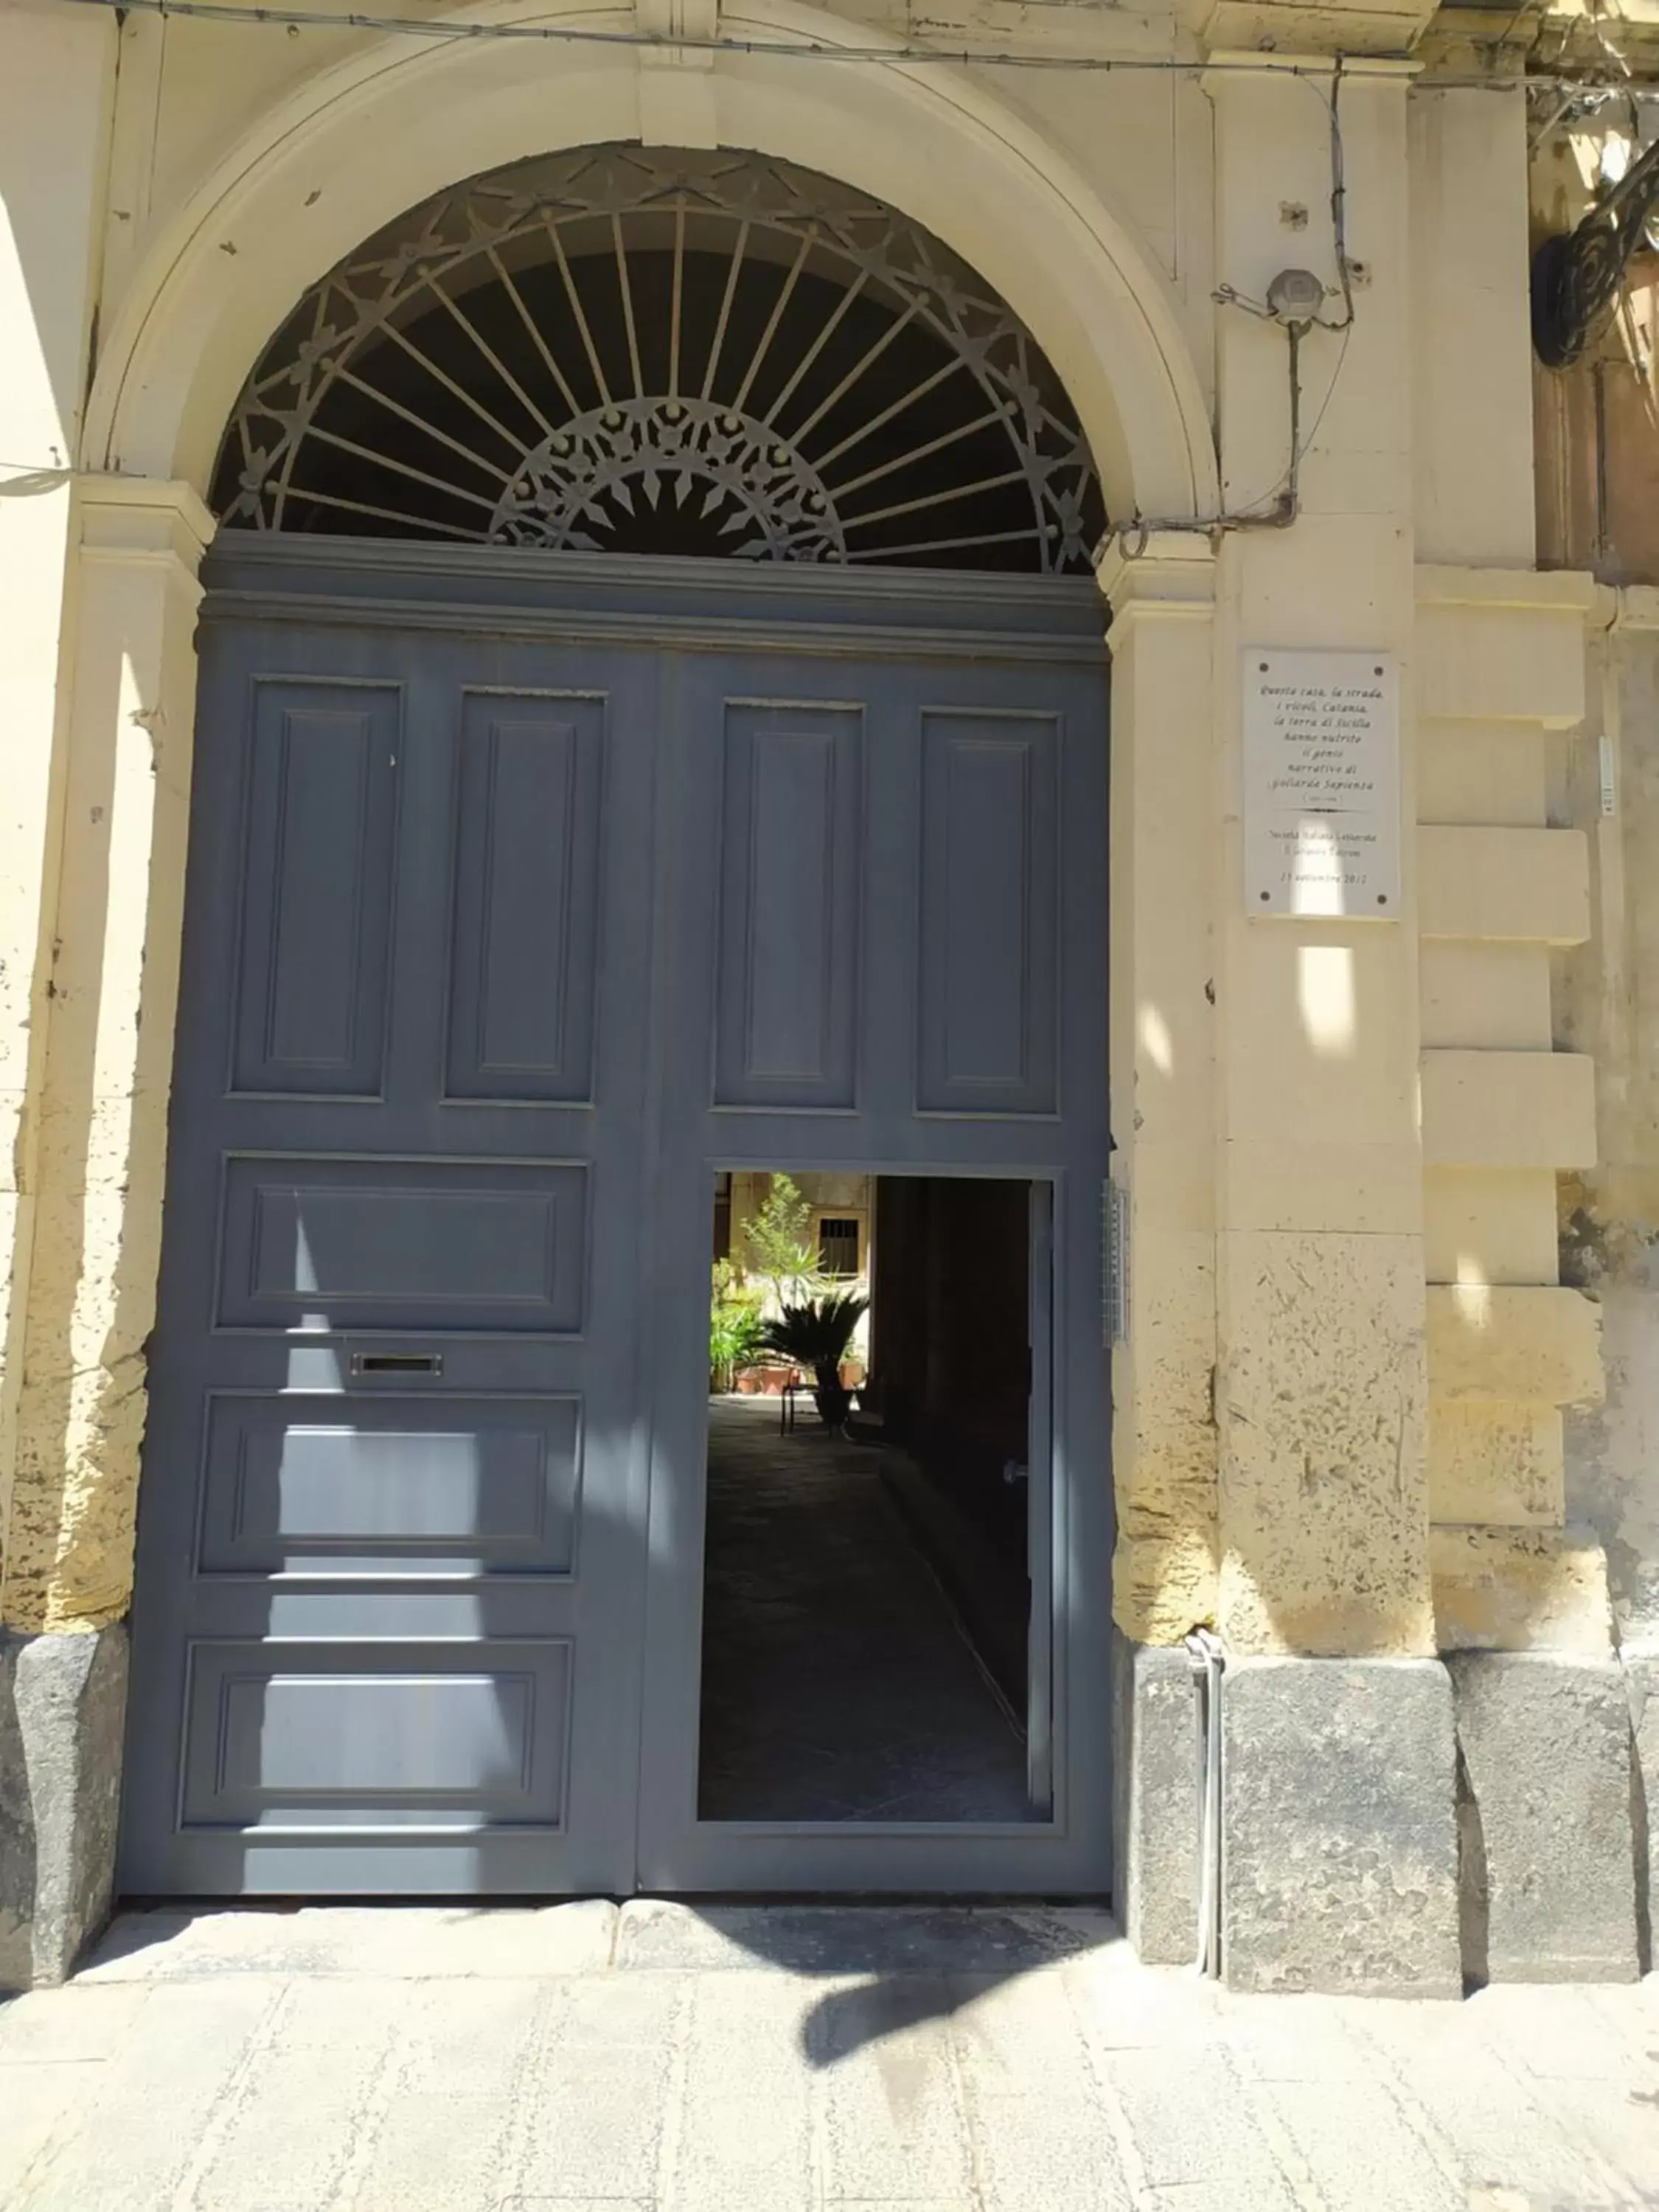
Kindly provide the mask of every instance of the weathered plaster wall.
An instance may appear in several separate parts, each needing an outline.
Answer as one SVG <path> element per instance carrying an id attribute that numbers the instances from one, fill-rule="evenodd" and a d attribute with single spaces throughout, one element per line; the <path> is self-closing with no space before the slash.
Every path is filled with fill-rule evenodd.
<path id="1" fill-rule="evenodd" d="M 1555 1178 L 1595 1158 L 1595 1064 L 1589 1055 L 1559 1049 L 1552 1014 L 1551 958 L 1589 930 L 1586 839 L 1549 810 L 1549 784 L 1585 711 L 1586 624 L 1595 599 L 1589 579 L 1446 567 L 1419 570 L 1419 865 L 1423 871 L 1422 972 L 1425 1009 L 1422 1085 L 1430 1389 L 1430 1489 L 1437 1636 L 1440 1649 L 1567 1649 L 1605 1654 L 1609 1633 L 1603 1559 L 1593 1538 L 1570 1527 L 1562 1470 L 1562 1409 L 1600 1396 L 1599 1316 L 1577 1289 L 1559 1285 L 1555 1237 Z"/>
<path id="2" fill-rule="evenodd" d="M 62 744 L 73 620 L 67 585 L 76 525 L 71 466 L 76 453 L 95 301 L 116 37 L 112 20 L 20 3 L 4 27 L 6 65 L 0 68 L 0 1622 L 10 1620 L 21 1541 L 14 1524 L 15 1463 L 33 1254 L 51 1241 L 38 1222 L 40 1084 L 44 1076 L 46 1018 L 55 991 L 50 920 L 57 903 L 63 796 Z"/>
<path id="3" fill-rule="evenodd" d="M 1594 1301 L 1600 1320 L 1607 1395 L 1566 1413 L 1563 1442 L 1565 1515 L 1600 1539 L 1614 1632 L 1626 1653 L 1659 1650 L 1659 263 L 1643 254 L 1632 264 L 1626 301 L 1577 367 L 1565 373 L 1535 370 L 1540 559 L 1590 568 L 1603 580 L 1591 617 L 1585 718 L 1554 763 L 1547 799 L 1553 819 L 1577 825 L 1587 842 L 1586 925 L 1582 941 L 1556 957 L 1557 1041 L 1595 1060 L 1595 1158 L 1561 1180 L 1561 1276 Z M 1628 109 L 1611 105 L 1565 123 L 1537 146 L 1531 174 L 1534 234 L 1567 230 L 1630 157 Z M 1651 27 L 1638 26 L 1644 74 L 1655 66 Z"/>
<path id="4" fill-rule="evenodd" d="M 1621 1644 L 1634 1650 L 1659 1647 L 1659 590 L 1638 587 L 1604 595 L 1611 621 L 1595 656 L 1596 708 L 1567 766 L 1561 803 L 1591 826 L 1593 930 L 1587 945 L 1565 962 L 1561 995 L 1563 1032 L 1598 1060 L 1601 1139 L 1598 1163 L 1562 1185 L 1563 1271 L 1599 1304 L 1607 1383 L 1605 1402 L 1570 1417 L 1565 1437 L 1568 1510 L 1595 1528 L 1606 1548 L 1608 1581 Z M 1608 811 L 1603 812 L 1601 735 L 1607 737 Z"/>
<path id="5" fill-rule="evenodd" d="M 145 1344 L 154 1321 L 179 957 L 193 738 L 195 568 L 210 524 L 185 487 L 81 484 L 76 498 L 76 650 L 70 677 L 62 848 L 35 1176 L 37 1218 L 25 1325 L 5 1602 L 6 1623 L 26 1631 L 99 1629 L 125 1614 L 131 1589 L 136 1475 L 145 1413 Z"/>

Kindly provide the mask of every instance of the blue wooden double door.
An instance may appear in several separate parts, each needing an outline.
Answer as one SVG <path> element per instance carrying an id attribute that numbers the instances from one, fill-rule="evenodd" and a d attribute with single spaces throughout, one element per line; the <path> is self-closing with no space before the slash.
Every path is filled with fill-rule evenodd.
<path id="1" fill-rule="evenodd" d="M 211 556 L 204 617 L 185 928 L 160 1298 L 143 1478 L 121 1885 L 128 1894 L 547 1893 L 683 1891 L 1091 1893 L 1108 1882 L 1109 1484 L 1100 1313 L 1100 1218 L 1106 1156 L 1106 717 L 1099 610 L 1091 587 L 1048 579 L 738 570 L 729 565 L 244 539 Z M 1037 1193 L 1043 1521 L 1033 1562 L 1052 1778 L 1029 1820 L 998 1825 L 700 1821 L 697 1772 L 711 1203 L 723 1170 L 1022 1178 Z"/>

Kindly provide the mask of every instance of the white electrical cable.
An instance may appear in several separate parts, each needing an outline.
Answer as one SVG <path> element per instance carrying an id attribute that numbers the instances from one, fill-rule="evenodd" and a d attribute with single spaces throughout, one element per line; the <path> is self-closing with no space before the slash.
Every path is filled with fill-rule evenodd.
<path id="1" fill-rule="evenodd" d="M 939 64 L 1088 72 L 1188 75 L 1266 73 L 1308 81 L 1329 76 L 1331 59 L 1340 59 L 1345 76 L 1394 75 L 1413 57 L 1402 52 L 1340 55 L 1292 63 L 1271 53 L 1224 58 L 1073 55 L 1019 50 L 916 45 L 845 46 L 827 42 L 608 30 L 548 23 L 465 23 L 438 16 L 424 18 L 269 5 L 239 5 L 233 0 L 57 0 L 58 5 L 99 7 L 118 13 L 202 19 L 254 27 L 352 29 L 464 43 L 479 40 L 509 39 L 781 56 L 844 63 Z M 1634 100 L 1659 100 L 1659 87 L 1551 70 L 1530 73 L 1510 67 L 1499 73 L 1427 72 L 1415 82 L 1427 90 L 1532 91 L 1556 89 L 1589 97 L 1616 94 Z M 1470 40 L 1469 45 L 1500 53 L 1503 41 Z"/>
<path id="2" fill-rule="evenodd" d="M 903 44 L 854 46 L 821 40 L 613 30 L 563 23 L 465 22 L 439 15 L 426 18 L 270 5 L 238 5 L 232 0 L 58 0 L 58 3 L 265 27 L 354 29 L 459 44 L 499 39 L 775 56 L 848 63 L 996 66 L 1099 73 L 1219 74 L 1272 72 L 1282 77 L 1328 77 L 1331 62 L 1291 63 L 1271 57 L 1231 56 L 1218 59 L 1199 57 L 1072 55 L 1037 51 Z M 1347 75 L 1394 74 L 1406 56 L 1344 56 L 1343 66 Z"/>
<path id="3" fill-rule="evenodd" d="M 1185 1640 L 1194 1680 L 1201 1783 L 1199 1848 L 1200 1862 L 1194 1972 L 1202 1976 L 1218 1978 L 1221 1969 L 1220 1924 L 1221 1813 L 1221 1703 L 1224 1650 L 1218 1638 L 1206 1627 L 1189 1632 Z"/>

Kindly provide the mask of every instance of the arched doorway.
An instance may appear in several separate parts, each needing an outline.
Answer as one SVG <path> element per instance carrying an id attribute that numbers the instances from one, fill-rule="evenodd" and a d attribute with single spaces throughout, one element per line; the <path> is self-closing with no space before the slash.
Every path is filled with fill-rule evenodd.
<path id="1" fill-rule="evenodd" d="M 416 208 L 315 286 L 268 347 L 235 408 L 215 483 L 223 526 L 209 568 L 165 1249 L 143 1488 L 125 1884 L 147 1892 L 544 1891 L 637 1887 L 1069 1891 L 1106 1885 L 1108 1500 L 1097 1275 L 1105 1124 L 1105 675 L 1089 554 L 1104 520 L 1090 458 L 1058 380 L 1010 311 L 936 240 L 861 194 L 760 158 L 603 147 L 516 166 Z M 964 1220 L 1018 1219 L 1018 1246 L 982 1245 L 981 1265 L 1019 1270 L 1025 1444 L 1005 1462 L 1027 1531 L 1019 1799 L 912 1810 L 709 1807 L 706 1788 L 708 1273 L 715 1193 L 738 1176 L 860 1182 L 890 1223 Z M 962 1319 L 921 1347 L 945 1437 L 973 1380 L 939 1348 Z M 854 1447 L 901 1449 L 896 1389 Z M 893 1310 L 951 1269 L 918 1245 Z"/>

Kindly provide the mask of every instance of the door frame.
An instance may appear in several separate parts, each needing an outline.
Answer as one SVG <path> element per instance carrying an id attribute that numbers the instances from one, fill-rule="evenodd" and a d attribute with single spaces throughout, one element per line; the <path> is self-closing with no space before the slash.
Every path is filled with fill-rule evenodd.
<path id="1" fill-rule="evenodd" d="M 1101 779 L 1104 786 L 1109 739 L 1102 605 L 1094 580 L 941 571 L 808 570 L 668 557 L 647 560 L 348 538 L 308 540 L 222 532 L 204 568 L 210 617 L 306 629 L 437 632 L 509 646 L 620 647 L 686 655 L 738 652 L 777 659 L 937 660 L 1089 667 L 1099 672 Z M 1097 1685 L 1094 1730 L 1103 1747 L 1110 1730 L 1108 1638 L 1112 1506 L 1106 1352 L 1093 1332 L 1100 1417 L 1073 1467 L 1060 1457 L 1076 1425 L 1056 1418 L 1052 1538 L 1055 1574 L 1053 1727 L 1056 1743 L 1089 1723 L 1090 1684 Z M 1064 1848 L 1071 1812 L 1057 1775 L 1054 1820 L 966 1832 L 963 1824 L 863 1828 L 855 1844 L 845 1823 L 827 1836 L 810 1824 L 781 1832 L 821 1848 L 797 1852 L 787 1873 L 787 1889 L 846 1888 L 848 1844 L 872 1859 L 862 1839 L 890 1844 L 890 1868 L 872 1873 L 872 1887 L 969 1893 L 1031 1887 L 1004 1849 L 1054 1838 L 1054 1895 L 1107 1889 L 1109 1780 L 1101 1759 L 1092 1823 L 1101 1841 L 1085 1867 Z M 1087 1341 L 1081 1317 L 1098 1315 L 1097 1185 L 1073 1189 L 1052 1164 L 1022 1155 L 1015 1122 L 978 1172 L 1054 1183 L 1055 1310 L 1071 1312 L 1077 1344 Z M 645 1667 L 664 1618 L 654 1583 L 661 1499 L 653 1421 L 649 1497 L 638 1534 L 643 1562 Z M 744 1867 L 720 1860 L 718 1884 L 781 1891 L 786 1884 L 768 1853 L 780 1829 L 769 1824 Z M 703 1887 L 696 1863 L 659 1860 L 642 1843 L 635 1861 L 636 1885 Z M 1097 970 L 1102 993 L 1099 1148 L 1103 1174 L 1106 1153 L 1104 1042 L 1106 856 L 1103 851 Z M 640 1374 L 652 1372 L 661 1290 L 635 1352 Z M 655 802 L 659 852 L 670 835 L 672 777 L 662 777 Z M 1066 1353 L 1054 1331 L 1054 1406 L 1065 1403 Z M 1073 1519 L 1086 1489 L 1095 1525 L 1079 1549 Z M 1078 1664 L 1075 1629 L 1085 1611 L 1091 1614 L 1086 1669 Z M 653 1771 L 648 1715 L 638 1766 L 642 1778 Z M 1097 1589 L 1075 1588 L 1084 1562 L 1098 1565 Z M 950 1868 L 940 1865 L 940 1839 L 958 1844 Z M 656 962 L 653 991 L 666 989 L 665 963 Z M 732 1164 L 728 1144 L 706 1170 Z M 890 1173 L 921 1164 L 896 1158 Z"/>
<path id="2" fill-rule="evenodd" d="M 1034 1220 L 1044 1198 L 1051 1201 L 1049 1313 L 1070 1310 L 1073 1327 L 1049 1328 L 1048 1548 L 1051 1803 L 1048 1817 L 1020 1821 L 703 1820 L 696 1811 L 707 1469 L 677 1466 L 664 1447 L 675 1425 L 664 1417 L 665 1399 L 687 1389 L 686 1359 L 665 1357 L 664 1310 L 678 1291 L 659 1285 L 652 1431 L 641 1772 L 672 1790 L 667 1802 L 641 1791 L 640 1887 L 647 1893 L 721 1893 L 1097 1896 L 1109 1891 L 1110 1780 L 1108 1644 L 1109 1582 L 1103 1576 L 1093 1615 L 1085 1577 L 1091 1562 L 1109 1570 L 1111 1493 L 1106 1459 L 1094 1453 L 1110 1424 L 1090 1419 L 1091 1384 L 1078 1357 L 1100 1298 L 1096 1248 L 1088 1230 L 1099 1205 L 1098 1188 L 1048 1164 L 1011 1158 L 976 1170 L 941 1168 L 933 1173 L 1030 1183 Z M 915 1160 L 875 1160 L 860 1167 L 872 1177 L 930 1172 Z M 793 1173 L 846 1170 L 845 1159 L 793 1158 L 773 1164 Z M 1091 1682 L 1099 1685 L 1097 1744 L 1079 1744 L 1073 1729 L 1088 1727 Z M 767 1161 L 748 1154 L 708 1159 L 706 1181 L 731 1164 L 765 1172 Z M 1043 1302 L 1036 1234 L 1031 1243 L 1033 1306 Z M 1039 1397 L 1034 1375 L 1032 1395 L 1033 1478 Z M 1091 1464 L 1103 1471 L 1097 1497 L 1088 1495 Z M 1032 1623 L 1038 1618 L 1037 1577 L 1033 1574 Z"/>

